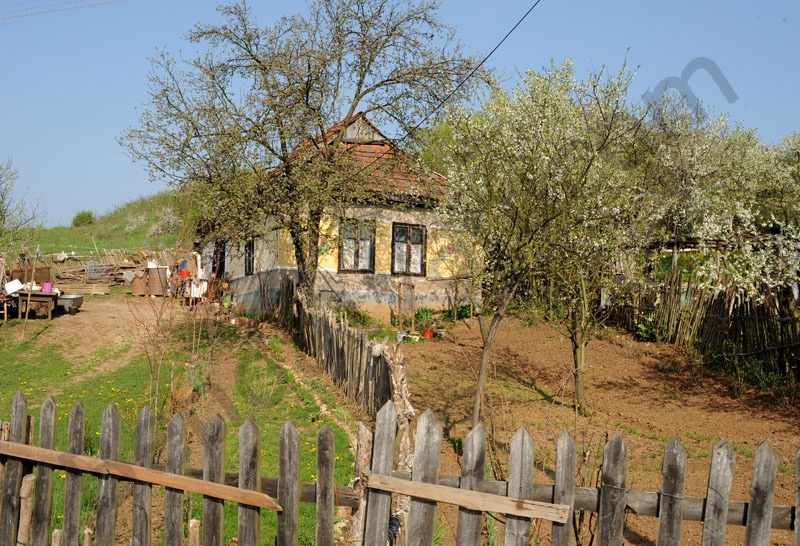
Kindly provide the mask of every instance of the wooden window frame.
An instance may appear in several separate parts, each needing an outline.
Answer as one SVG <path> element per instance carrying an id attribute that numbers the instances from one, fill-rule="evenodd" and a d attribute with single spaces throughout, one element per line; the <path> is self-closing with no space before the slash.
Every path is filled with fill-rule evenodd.
<path id="1" fill-rule="evenodd" d="M 375 243 L 376 227 L 374 222 L 366 222 L 350 219 L 342 219 L 339 224 L 338 266 L 338 272 L 347 274 L 356 273 L 374 273 L 375 269 Z M 345 268 L 344 263 L 344 257 L 345 229 L 350 226 L 354 227 L 357 231 L 355 239 L 355 247 L 354 251 L 356 266 L 355 268 Z M 358 260 L 361 241 L 361 229 L 365 227 L 370 228 L 370 263 L 368 268 L 360 267 Z"/>
<path id="2" fill-rule="evenodd" d="M 420 224 L 398 223 L 392 223 L 391 246 L 392 250 L 391 263 L 391 271 L 393 275 L 397 275 L 422 277 L 426 276 L 427 262 L 427 229 L 425 225 Z M 412 237 L 411 238 L 412 229 L 420 229 L 422 232 L 422 245 L 421 268 L 421 273 L 416 273 L 410 272 L 411 257 L 412 255 L 411 251 Z M 406 260 L 406 271 L 396 271 L 396 229 L 407 229 L 407 238 L 406 243 L 407 247 Z"/>

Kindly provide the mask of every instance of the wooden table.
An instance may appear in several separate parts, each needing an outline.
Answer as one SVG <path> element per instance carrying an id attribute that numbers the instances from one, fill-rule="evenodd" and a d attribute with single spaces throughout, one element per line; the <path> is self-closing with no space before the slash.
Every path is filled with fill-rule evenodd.
<path id="1" fill-rule="evenodd" d="M 41 291 L 18 291 L 16 294 L 18 298 L 18 316 L 22 317 L 27 310 L 28 302 L 35 303 L 43 303 L 47 305 L 48 313 L 48 320 L 52 319 L 52 313 L 57 304 L 59 294 L 54 292 L 48 293 Z"/>

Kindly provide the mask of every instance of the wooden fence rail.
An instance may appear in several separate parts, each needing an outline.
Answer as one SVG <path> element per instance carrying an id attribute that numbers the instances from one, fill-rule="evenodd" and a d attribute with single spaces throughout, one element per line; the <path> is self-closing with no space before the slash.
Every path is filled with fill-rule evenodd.
<path id="1" fill-rule="evenodd" d="M 334 485 L 335 452 L 332 431 L 326 426 L 317 433 L 317 482 L 303 485 L 299 479 L 299 432 L 290 421 L 280 430 L 278 478 L 260 477 L 260 433 L 252 420 L 239 429 L 239 474 L 224 473 L 226 424 L 217 414 L 208 421 L 202 433 L 203 470 L 186 469 L 185 423 L 180 413 L 173 416 L 167 428 L 166 463 L 162 469 L 151 466 L 152 417 L 147 407 L 138 416 L 134 462 L 120 462 L 120 415 L 111 404 L 102 417 L 99 457 L 84 456 L 85 413 L 80 402 L 71 409 L 67 452 L 54 450 L 56 403 L 51 397 L 41 407 L 38 446 L 25 444 L 30 432 L 26 400 L 20 392 L 14 397 L 8 440 L 0 440 L 0 495 L 0 544 L 48 545 L 53 535 L 61 546 L 76 546 L 92 539 L 81 528 L 81 482 L 85 473 L 98 476 L 100 484 L 96 501 L 94 541 L 98 546 L 122 543 L 117 517 L 121 480 L 132 483 L 131 545 L 153 545 L 152 486 L 164 486 L 163 536 L 166 546 L 195 545 L 201 533 L 196 523 L 186 521 L 184 497 L 188 493 L 203 494 L 202 545 L 223 545 L 223 502 L 238 503 L 238 544 L 260 544 L 260 510 L 277 510 L 277 545 L 298 544 L 300 502 L 316 503 L 316 544 L 333 546 L 335 507 L 350 507 L 365 517 L 354 517 L 359 544 L 382 545 L 387 543 L 394 495 L 411 496 L 407 529 L 402 529 L 407 545 L 433 545 L 439 504 L 456 505 L 459 512 L 455 538 L 458 545 L 481 545 L 486 513 L 506 514 L 504 545 L 530 545 L 533 519 L 550 522 L 550 541 L 556 546 L 573 544 L 572 515 L 581 512 L 598 512 L 596 538 L 599 546 L 622 545 L 626 512 L 658 518 L 658 545 L 669 546 L 680 544 L 682 521 L 703 521 L 702 543 L 709 546 L 725 544 L 727 526 L 745 526 L 745 544 L 757 546 L 770 544 L 770 529 L 794 530 L 794 544 L 800 544 L 797 509 L 773 504 L 778 465 L 775 453 L 766 441 L 758 448 L 748 502 L 730 501 L 736 454 L 723 440 L 714 447 L 706 498 L 685 497 L 687 454 L 676 438 L 665 446 L 662 488 L 657 492 L 627 490 L 627 450 L 624 440 L 616 434 L 605 444 L 600 487 L 576 487 L 576 444 L 566 431 L 558 438 L 554 478 L 547 484 L 534 482 L 534 441 L 524 428 L 517 431 L 510 444 L 507 482 L 485 479 L 486 432 L 480 424 L 465 438 L 461 476 L 439 476 L 443 427 L 429 409 L 417 421 L 413 474 L 393 473 L 397 427 L 397 409 L 388 401 L 378 412 L 374 433 L 362 441 L 370 447 L 369 464 L 358 472 L 364 486 L 361 504 L 354 489 Z M 64 514 L 52 514 L 54 469 L 66 470 Z M 53 532 L 51 517 L 63 516 L 63 529 Z M 800 455 L 798 451 L 796 474 L 800 477 Z M 34 490 L 32 497 L 23 491 L 23 485 Z"/>

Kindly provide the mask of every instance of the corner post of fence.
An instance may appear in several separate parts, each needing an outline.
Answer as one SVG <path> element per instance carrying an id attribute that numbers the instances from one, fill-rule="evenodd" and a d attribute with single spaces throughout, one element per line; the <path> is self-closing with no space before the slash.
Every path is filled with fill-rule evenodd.
<path id="1" fill-rule="evenodd" d="M 68 470 L 66 474 L 63 528 L 63 540 L 64 546 L 77 546 L 80 538 L 80 511 L 83 474 L 79 471 Z M 79 402 L 70 410 L 68 438 L 68 454 L 83 454 L 84 450 L 86 419 L 85 407 Z"/>
<path id="2" fill-rule="evenodd" d="M 207 423 L 203 432 L 203 479 L 208 482 L 223 483 L 224 475 L 226 425 L 223 419 L 219 414 L 215 414 Z M 223 532 L 224 500 L 204 495 L 202 503 L 203 509 L 203 516 L 202 521 L 203 525 L 202 542 L 203 546 L 222 546 Z"/>
<path id="3" fill-rule="evenodd" d="M 0 502 L 0 544 L 16 544 L 17 537 L 20 502 L 19 495 L 22 482 L 23 464 L 21 460 L 15 459 L 8 459 L 5 464 L 5 474 Z M 27 417 L 27 402 L 22 392 L 18 391 L 13 398 L 9 442 L 23 443 L 25 438 Z"/>
<path id="4" fill-rule="evenodd" d="M 117 492 L 119 479 L 111 475 L 104 475 L 99 478 L 98 503 L 96 529 L 96 546 L 113 546 L 115 542 L 115 532 L 117 501 Z M 100 459 L 119 461 L 120 457 L 121 427 L 121 417 L 115 404 L 109 404 L 102 417 L 101 424 L 99 454 Z"/>
<path id="5" fill-rule="evenodd" d="M 625 442 L 619 434 L 614 434 L 605 445 L 603 458 L 598 528 L 598 546 L 616 546 L 622 544 L 624 525 L 626 498 L 627 450 Z"/>
<path id="6" fill-rule="evenodd" d="M 358 423 L 358 440 L 354 465 L 354 473 L 353 486 L 354 492 L 360 496 L 359 506 L 353 511 L 352 515 L 351 524 L 348 531 L 348 544 L 361 545 L 363 541 L 366 510 L 366 478 L 370 469 L 370 461 L 373 443 L 372 432 L 367 426 L 360 422 Z"/>
<path id="7" fill-rule="evenodd" d="M 32 514 L 31 539 L 32 544 L 47 544 L 51 526 L 51 514 L 53 494 L 53 479 L 54 471 L 52 466 L 40 463 L 37 467 L 36 474 L 34 510 Z M 55 443 L 56 405 L 54 398 L 49 396 L 42 405 L 40 413 L 39 448 L 54 449 Z"/>
<path id="8" fill-rule="evenodd" d="M 486 447 L 487 434 L 484 425 L 479 423 L 467 436 L 464 443 L 460 489 L 475 491 L 481 491 L 485 477 Z M 483 512 L 463 508 L 459 508 L 456 544 L 479 544 L 483 523 Z"/>
<path id="9" fill-rule="evenodd" d="M 170 420 L 167 427 L 166 459 L 165 470 L 170 473 L 183 475 L 184 471 L 185 443 L 185 422 L 182 414 L 176 413 Z M 184 536 L 183 521 L 183 509 L 184 491 L 167 487 L 165 491 L 165 516 L 164 529 L 165 544 L 182 544 Z"/>
<path id="10" fill-rule="evenodd" d="M 138 482 L 134 484 L 133 503 L 133 533 L 131 546 L 150 546 L 151 542 L 151 487 L 149 483 Z M 151 468 L 152 452 L 153 418 L 150 406 L 145 406 L 138 415 L 137 421 L 135 455 L 135 464 L 145 468 Z"/>
<path id="11" fill-rule="evenodd" d="M 277 496 L 277 502 L 284 509 L 278 514 L 276 546 L 293 546 L 297 544 L 299 535 L 299 508 L 301 483 L 299 477 L 300 468 L 299 445 L 299 435 L 298 428 L 292 421 L 288 421 L 281 429 L 279 441 L 279 460 Z"/>
<path id="12" fill-rule="evenodd" d="M 239 434 L 239 488 L 257 491 L 260 483 L 260 432 L 254 420 L 250 418 L 240 427 Z M 240 504 L 238 508 L 238 541 L 243 546 L 260 546 L 260 528 L 259 523 L 260 509 L 257 507 Z"/>

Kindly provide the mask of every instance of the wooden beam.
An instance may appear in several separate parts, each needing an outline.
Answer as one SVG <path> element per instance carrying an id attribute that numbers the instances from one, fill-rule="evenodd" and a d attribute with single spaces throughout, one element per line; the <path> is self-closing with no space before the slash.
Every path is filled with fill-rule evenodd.
<path id="1" fill-rule="evenodd" d="M 242 489 L 142 467 L 122 462 L 100 459 L 84 455 L 79 455 L 6 441 L 0 441 L 0 454 L 15 458 L 48 464 L 59 468 L 83 471 L 98 475 L 109 475 L 131 480 L 150 483 L 225 500 L 272 510 L 282 511 L 281 507 L 269 496 L 260 492 Z"/>
<path id="2" fill-rule="evenodd" d="M 459 489 L 455 490 L 449 487 L 419 482 L 412 482 L 388 476 L 377 474 L 369 474 L 367 481 L 367 487 L 411 496 L 427 500 L 457 505 L 471 510 L 504 513 L 524 517 L 542 519 L 553 521 L 560 523 L 566 523 L 570 513 L 570 507 L 565 505 L 559 505 L 528 500 L 512 498 L 473 491 Z"/>

